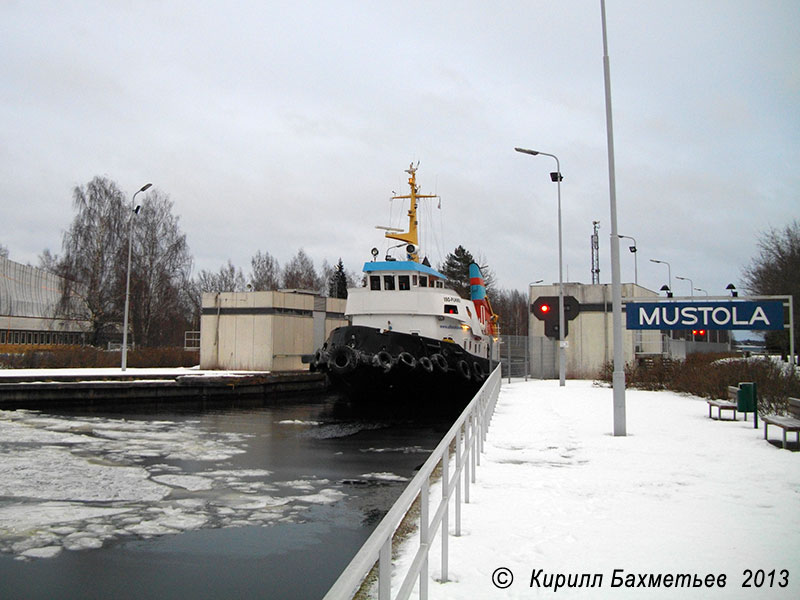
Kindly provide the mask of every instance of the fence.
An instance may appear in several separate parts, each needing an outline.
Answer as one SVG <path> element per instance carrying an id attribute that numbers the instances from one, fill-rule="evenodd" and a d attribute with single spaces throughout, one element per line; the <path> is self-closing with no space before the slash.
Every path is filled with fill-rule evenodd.
<path id="1" fill-rule="evenodd" d="M 535 336 L 504 336 L 500 336 L 500 354 L 503 377 L 532 377 L 538 379 L 550 379 L 558 377 L 557 353 L 557 341 L 545 337 Z"/>
<path id="2" fill-rule="evenodd" d="M 500 390 L 501 372 L 499 366 L 492 373 L 408 486 L 325 596 L 324 600 L 350 600 L 377 561 L 378 567 L 378 600 L 390 600 L 392 571 L 391 558 L 394 533 L 419 496 L 420 501 L 419 532 L 419 547 L 405 575 L 395 598 L 404 600 L 409 597 L 418 578 L 419 581 L 419 599 L 426 600 L 428 596 L 428 552 L 437 533 L 441 533 L 442 582 L 448 581 L 448 552 L 450 501 L 454 497 L 455 536 L 460 536 L 461 530 L 462 475 L 463 473 L 463 502 L 469 503 L 469 486 L 476 481 L 475 467 L 480 465 L 480 455 L 483 451 L 483 444 Z M 431 509 L 429 496 L 430 478 L 437 465 L 441 465 L 442 497 L 433 507 L 434 515 L 430 518 Z M 455 442 L 454 466 L 450 464 L 450 447 Z"/>

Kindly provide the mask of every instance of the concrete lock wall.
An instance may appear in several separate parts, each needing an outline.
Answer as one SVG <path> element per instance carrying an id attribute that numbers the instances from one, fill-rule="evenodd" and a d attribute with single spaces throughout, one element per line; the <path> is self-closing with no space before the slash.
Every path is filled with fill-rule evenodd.
<path id="1" fill-rule="evenodd" d="M 592 378 L 598 375 L 604 364 L 613 360 L 613 332 L 612 293 L 610 284 L 591 285 L 576 283 L 564 283 L 564 296 L 574 296 L 581 306 L 580 314 L 568 324 L 566 359 L 566 376 L 573 378 Z M 662 339 L 660 331 L 631 331 L 623 328 L 624 355 L 626 363 L 633 361 L 635 357 L 650 354 L 663 354 Z M 552 359 L 554 363 L 545 363 L 541 377 L 557 377 L 558 361 L 558 341 L 544 337 L 544 322 L 529 312 L 529 332 L 532 356 L 542 354 L 542 347 L 549 344 L 552 348 L 546 348 L 545 356 Z M 657 298 L 657 293 L 634 284 L 622 284 L 623 304 L 626 298 Z M 559 288 L 558 284 L 530 286 L 530 305 L 540 297 L 545 296 L 558 297 Z"/>
<path id="2" fill-rule="evenodd" d="M 203 369 L 270 370 L 282 371 L 306 369 L 301 356 L 312 354 L 324 341 L 333 328 L 347 324 L 344 314 L 345 300 L 322 297 L 312 293 L 300 291 L 268 291 L 254 292 L 204 293 L 201 317 L 200 362 Z"/>

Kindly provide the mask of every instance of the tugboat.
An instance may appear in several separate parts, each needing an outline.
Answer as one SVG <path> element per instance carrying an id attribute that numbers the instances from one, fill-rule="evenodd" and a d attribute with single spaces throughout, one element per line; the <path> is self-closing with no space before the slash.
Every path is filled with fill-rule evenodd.
<path id="1" fill-rule="evenodd" d="M 408 230 L 385 227 L 385 238 L 399 241 L 405 252 L 404 260 L 398 260 L 387 253 L 384 260 L 378 260 L 379 250 L 372 248 L 372 261 L 364 263 L 364 287 L 349 289 L 345 313 L 352 324 L 334 329 L 323 346 L 316 351 L 310 365 L 312 370 L 326 372 L 332 385 L 351 397 L 381 398 L 389 395 L 401 395 L 407 399 L 443 399 L 462 404 L 472 398 L 488 375 L 493 361 L 497 361 L 498 347 L 494 343 L 499 333 L 497 320 L 486 293 L 485 283 L 478 265 L 473 263 L 469 268 L 471 299 L 465 299 L 447 285 L 446 276 L 432 268 L 426 257 L 420 263 L 417 208 L 419 200 L 439 197 L 420 194 L 416 181 L 416 167 L 412 164 L 407 171 L 410 194 L 392 197 L 409 201 Z"/>

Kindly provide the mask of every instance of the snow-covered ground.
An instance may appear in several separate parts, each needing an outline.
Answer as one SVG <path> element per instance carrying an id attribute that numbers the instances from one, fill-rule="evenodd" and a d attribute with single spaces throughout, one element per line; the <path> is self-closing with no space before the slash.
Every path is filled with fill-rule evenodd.
<path id="1" fill-rule="evenodd" d="M 709 419 L 705 400 L 667 392 L 626 391 L 628 436 L 613 437 L 612 390 L 582 381 L 568 381 L 563 389 L 552 381 L 517 382 L 503 386 L 469 502 L 462 507 L 462 536 L 450 538 L 449 583 L 441 583 L 440 538 L 437 534 L 430 555 L 430 598 L 452 600 L 527 598 L 800 598 L 800 453 L 781 449 L 763 440 L 763 428 L 754 429 L 752 421 L 724 422 Z M 395 572 L 404 571 L 419 541 L 413 538 L 404 544 L 395 562 Z M 684 587 L 684 573 L 703 582 L 702 587 Z M 431 492 L 432 500 L 441 497 L 438 484 Z M 704 585 L 709 574 L 714 578 L 713 588 Z M 452 504 L 449 530 L 454 531 Z M 725 575 L 725 588 L 717 586 Z M 778 430 L 769 436 L 778 440 Z"/>
<path id="2" fill-rule="evenodd" d="M 0 552 L 11 553 L 21 559 L 53 557 L 64 550 L 78 550 L 101 547 L 106 541 L 134 536 L 147 537 L 176 533 L 202 527 L 226 527 L 290 521 L 303 514 L 310 506 L 335 502 L 345 495 L 327 479 L 311 477 L 294 481 L 275 481 L 270 470 L 219 468 L 227 459 L 247 452 L 248 435 L 207 430 L 198 421 L 130 420 L 119 418 L 54 416 L 31 411 L 0 411 Z"/>

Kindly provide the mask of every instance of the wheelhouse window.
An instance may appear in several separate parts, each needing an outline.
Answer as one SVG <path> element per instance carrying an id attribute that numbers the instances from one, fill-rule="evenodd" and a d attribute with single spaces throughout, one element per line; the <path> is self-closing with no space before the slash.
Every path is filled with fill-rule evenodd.
<path id="1" fill-rule="evenodd" d="M 419 287 L 428 287 L 428 280 L 427 276 L 420 276 L 419 279 Z"/>
<path id="2" fill-rule="evenodd" d="M 410 277 L 407 275 L 399 275 L 398 278 L 398 289 L 402 291 L 406 291 L 410 290 Z"/>
<path id="3" fill-rule="evenodd" d="M 373 275 L 369 277 L 370 281 L 370 289 L 374 291 L 375 290 L 381 290 L 380 277 L 379 275 Z"/>
<path id="4" fill-rule="evenodd" d="M 444 313 L 447 314 L 458 314 L 458 307 L 455 305 L 445 304 L 444 307 Z"/>
<path id="5" fill-rule="evenodd" d="M 384 275 L 384 290 L 395 290 L 395 280 L 394 276 L 390 275 Z"/>

